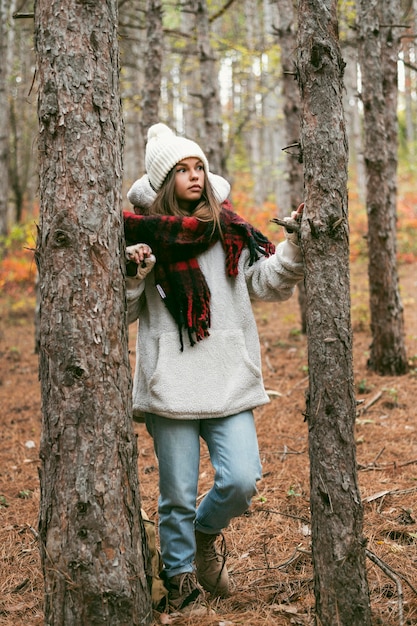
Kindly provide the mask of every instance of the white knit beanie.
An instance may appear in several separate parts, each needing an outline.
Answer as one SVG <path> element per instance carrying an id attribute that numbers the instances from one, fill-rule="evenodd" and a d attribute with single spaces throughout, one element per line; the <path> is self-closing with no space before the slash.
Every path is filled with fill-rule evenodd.
<path id="1" fill-rule="evenodd" d="M 209 171 L 209 165 L 206 156 L 198 144 L 193 141 L 183 137 L 176 136 L 172 130 L 166 125 L 161 123 L 157 123 L 149 128 L 145 157 L 145 164 L 148 178 L 151 186 L 155 191 L 159 190 L 167 175 L 176 164 L 182 160 L 187 158 L 194 157 L 199 158 L 203 163 L 207 175 Z"/>

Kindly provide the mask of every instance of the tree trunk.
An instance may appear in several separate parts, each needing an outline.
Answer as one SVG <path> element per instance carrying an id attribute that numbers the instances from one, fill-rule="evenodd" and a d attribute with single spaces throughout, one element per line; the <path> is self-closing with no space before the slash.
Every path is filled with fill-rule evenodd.
<path id="1" fill-rule="evenodd" d="M 367 196 L 370 304 L 372 341 L 368 367 L 382 375 L 400 375 L 409 371 L 404 341 L 403 309 L 400 297 L 396 258 L 396 180 L 397 156 L 397 74 L 398 36 L 394 27 L 388 25 L 398 23 L 399 0 L 358 0 L 358 24 L 360 47 L 360 59 L 362 79 L 362 98 L 364 106 L 365 158 L 367 177 Z"/>
<path id="2" fill-rule="evenodd" d="M 23 149 L 20 151 L 20 145 L 19 136 L 21 132 L 21 125 L 22 121 L 20 116 L 16 112 L 16 103 L 11 100 L 9 108 L 9 144 L 10 148 L 9 155 L 9 178 L 10 188 L 13 192 L 15 205 L 15 222 L 20 224 L 23 214 L 23 209 L 24 191 L 27 181 L 23 171 L 24 167 L 20 167 L 20 156 L 24 161 Z"/>
<path id="3" fill-rule="evenodd" d="M 30 44 L 33 36 L 33 19 L 17 19 L 13 19 L 13 28 L 9 29 L 9 33 L 13 33 L 12 40 L 8 45 L 9 53 L 4 62 L 5 67 L 9 67 L 8 92 L 9 119 L 8 124 L 9 158 L 9 201 L 11 205 L 9 209 L 9 223 L 18 223 L 31 212 L 31 205 L 37 184 L 37 169 L 33 162 L 33 152 L 34 140 L 37 130 L 36 109 L 30 95 L 37 90 L 32 88 L 34 79 L 33 75 L 34 55 Z M 10 1 L 10 10 L 14 11 L 15 0 Z M 21 15 L 17 10 L 16 14 Z"/>
<path id="4" fill-rule="evenodd" d="M 136 443 L 131 423 L 131 378 L 127 346 L 127 328 L 124 292 L 124 264 L 121 204 L 122 154 L 122 127 L 118 77 L 117 0 L 100 3 L 81 3 L 75 0 L 37 0 L 35 7 L 35 45 L 37 54 L 39 89 L 38 114 L 39 119 L 40 223 L 37 250 L 41 298 L 40 335 L 40 372 L 42 403 L 41 467 L 40 472 L 41 494 L 39 525 L 42 565 L 45 584 L 45 624 L 73 626 L 151 624 L 152 614 L 143 553 L 146 546 L 140 512 Z"/>
<path id="5" fill-rule="evenodd" d="M 317 623 L 321 626 L 367 626 L 371 624 L 370 606 L 365 564 L 365 543 L 362 536 L 363 512 L 357 479 L 354 428 L 356 405 L 354 395 L 350 309 L 349 257 L 347 198 L 347 166 L 348 158 L 343 107 L 343 62 L 340 53 L 336 12 L 337 0 L 301 0 L 299 4 L 298 66 L 302 113 L 301 136 L 306 192 L 306 203 L 302 223 L 301 240 L 305 265 L 309 377 L 309 391 L 306 410 L 309 434 L 310 475 L 312 530 L 312 546 Z"/>
<path id="6" fill-rule="evenodd" d="M 277 32 L 281 52 L 282 78 L 282 90 L 284 98 L 284 116 L 287 163 L 287 174 L 289 198 L 289 210 L 296 210 L 303 198 L 304 190 L 303 169 L 301 163 L 299 142 L 300 138 L 300 96 L 298 86 L 294 75 L 296 67 L 296 33 L 297 29 L 296 18 L 296 11 L 294 7 L 294 0 L 278 0 L 278 6 L 280 22 Z"/>
<path id="7" fill-rule="evenodd" d="M 358 195 L 359 203 L 365 204 L 366 177 L 363 150 L 362 114 L 359 108 L 358 85 L 358 45 L 356 31 L 350 29 L 346 24 L 346 29 L 348 29 L 347 36 L 343 43 L 342 53 L 345 59 L 346 63 L 344 78 L 345 91 L 344 96 L 344 104 L 347 132 L 349 138 L 350 156 L 349 160 L 351 169 L 356 173 L 356 178 L 354 184 L 355 191 Z"/>
<path id="8" fill-rule="evenodd" d="M 281 0 L 277 3 L 279 9 L 280 23 L 277 33 L 281 51 L 281 62 L 283 74 L 282 79 L 282 89 L 284 100 L 284 117 L 287 160 L 287 180 L 289 195 L 289 207 L 291 211 L 296 210 L 304 197 L 304 182 L 300 154 L 300 96 L 297 83 L 294 77 L 296 56 L 296 12 L 294 8 L 294 0 Z M 304 283 L 300 283 L 297 290 L 301 321 L 301 333 L 306 334 L 306 300 Z"/>
<path id="9" fill-rule="evenodd" d="M 14 1 L 0 0 L 0 56 L 1 60 L 0 67 L 0 236 L 6 236 L 8 232 L 9 222 L 9 178 L 8 174 L 9 160 L 9 93 L 8 89 L 9 61 L 11 57 L 9 50 L 10 40 L 10 31 L 12 27 L 11 20 L 11 16 L 14 9 Z"/>
<path id="10" fill-rule="evenodd" d="M 210 27 L 206 0 L 196 0 L 191 3 L 195 12 L 196 22 L 197 46 L 200 65 L 201 85 L 201 97 L 203 112 L 203 120 L 205 131 L 202 142 L 206 154 L 212 171 L 220 175 L 226 175 L 226 165 L 224 156 L 222 130 L 222 120 L 219 93 L 218 70 L 214 52 L 210 43 Z"/>
<path id="11" fill-rule="evenodd" d="M 274 202 L 280 209 L 280 216 L 288 214 L 288 195 L 284 180 L 287 163 L 287 156 L 282 149 L 285 144 L 285 129 L 282 123 L 282 114 L 285 96 L 282 89 L 282 81 L 279 75 L 281 64 L 278 54 L 274 54 L 275 46 L 274 25 L 279 21 L 279 3 L 268 0 L 263 0 L 263 11 L 262 30 L 260 39 L 262 48 L 259 59 L 261 71 L 258 81 L 260 86 L 261 100 L 260 104 L 262 108 L 260 120 L 261 152 L 259 179 L 263 189 L 263 193 L 260 197 L 265 201 Z M 296 80 L 294 82 L 297 90 Z"/>
<path id="12" fill-rule="evenodd" d="M 146 36 L 147 46 L 145 54 L 145 84 L 143 89 L 142 122 L 142 135 L 146 139 L 148 128 L 159 121 L 159 104 L 161 88 L 161 78 L 163 46 L 162 9 L 162 4 L 161 0 L 147 0 L 146 9 Z"/>
<path id="13" fill-rule="evenodd" d="M 118 0 L 119 14 L 118 26 L 121 66 L 124 68 L 120 83 L 121 94 L 123 105 L 123 117 L 125 130 L 124 139 L 124 193 L 128 190 L 133 182 L 143 174 L 145 170 L 144 164 L 146 131 L 143 126 L 143 116 L 147 114 L 149 103 L 144 100 L 149 96 L 144 92 L 145 80 L 146 62 L 145 58 L 148 51 L 148 42 L 145 33 L 147 21 L 147 13 L 143 6 L 145 2 L 134 0 Z M 154 114 L 157 115 L 157 108 Z"/>
<path id="14" fill-rule="evenodd" d="M 410 53 L 414 44 L 406 40 L 403 43 L 404 67 L 404 95 L 405 117 L 405 147 L 408 156 L 414 155 L 415 134 L 415 130 L 413 110 L 413 75 L 415 70 L 411 69 L 412 60 L 411 59 Z"/>
<path id="15" fill-rule="evenodd" d="M 261 135 L 261 126 L 259 123 L 259 113 L 257 109 L 257 100 L 259 97 L 259 83 L 251 67 L 249 67 L 247 73 L 245 84 L 245 107 L 247 111 L 251 113 L 247 123 L 245 137 L 246 151 L 250 165 L 251 175 L 253 187 L 253 196 L 255 205 L 261 205 L 266 199 L 267 189 L 262 180 L 262 171 L 263 167 Z M 256 51 L 256 44 L 259 40 L 260 25 L 259 16 L 259 8 L 250 0 L 244 0 L 242 8 L 245 15 L 245 19 L 243 28 L 245 35 L 245 46 L 251 56 Z M 262 101 L 264 97 L 262 93 Z"/>
<path id="16" fill-rule="evenodd" d="M 201 138 L 205 143 L 205 134 L 203 126 L 202 113 L 202 105 L 199 86 L 201 81 L 200 65 L 196 60 L 198 55 L 195 35 L 187 40 L 186 36 L 183 45 L 184 50 L 182 54 L 177 54 L 178 69 L 178 82 L 179 100 L 181 104 L 181 114 L 177 124 L 176 132 L 183 133 L 188 137 L 195 137 L 199 142 Z M 183 4 L 181 9 L 180 20 L 181 33 L 195 33 L 196 21 L 196 17 L 195 13 L 189 10 L 187 6 Z"/>

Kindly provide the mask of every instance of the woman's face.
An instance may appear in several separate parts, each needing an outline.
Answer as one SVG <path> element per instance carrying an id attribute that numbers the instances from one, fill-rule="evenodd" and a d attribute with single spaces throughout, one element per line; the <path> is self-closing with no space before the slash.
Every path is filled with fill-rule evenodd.
<path id="1" fill-rule="evenodd" d="M 182 160 L 175 167 L 175 183 L 174 190 L 179 205 L 181 209 L 190 213 L 201 198 L 204 189 L 205 175 L 203 162 L 199 159 L 194 157 L 190 157 Z"/>

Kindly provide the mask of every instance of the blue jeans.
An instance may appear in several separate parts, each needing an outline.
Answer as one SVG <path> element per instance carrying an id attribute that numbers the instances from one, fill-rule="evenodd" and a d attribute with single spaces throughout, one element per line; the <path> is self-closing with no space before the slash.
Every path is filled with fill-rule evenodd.
<path id="1" fill-rule="evenodd" d="M 196 546 L 194 529 L 209 534 L 217 534 L 227 527 L 231 519 L 244 513 L 249 506 L 252 498 L 257 492 L 256 483 L 261 477 L 261 466 L 254 420 L 252 410 L 241 413 L 223 418 L 196 420 L 174 420 L 150 414 L 146 415 L 146 426 L 153 439 L 159 466 L 159 531 L 161 552 L 167 577 L 171 577 L 178 574 L 193 571 Z M 196 509 L 200 459 L 200 435 L 207 444 L 215 474 L 213 486 Z"/>

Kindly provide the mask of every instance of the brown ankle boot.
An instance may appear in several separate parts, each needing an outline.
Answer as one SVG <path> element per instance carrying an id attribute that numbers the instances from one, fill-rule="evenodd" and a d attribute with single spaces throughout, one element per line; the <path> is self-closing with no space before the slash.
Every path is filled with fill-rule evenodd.
<path id="1" fill-rule="evenodd" d="M 196 577 L 195 573 L 187 573 L 179 574 L 169 579 L 167 584 L 169 592 L 168 598 L 169 612 L 174 613 L 180 612 L 185 615 L 206 615 L 211 613 L 205 600 L 205 596 L 204 591 L 198 583 Z"/>
<path id="2" fill-rule="evenodd" d="M 205 590 L 216 596 L 225 597 L 229 596 L 229 577 L 225 563 L 226 559 L 225 541 L 222 534 L 223 548 L 221 555 L 216 551 L 215 542 L 219 535 L 211 535 L 195 531 L 196 541 L 196 563 L 197 577 L 198 581 Z"/>

